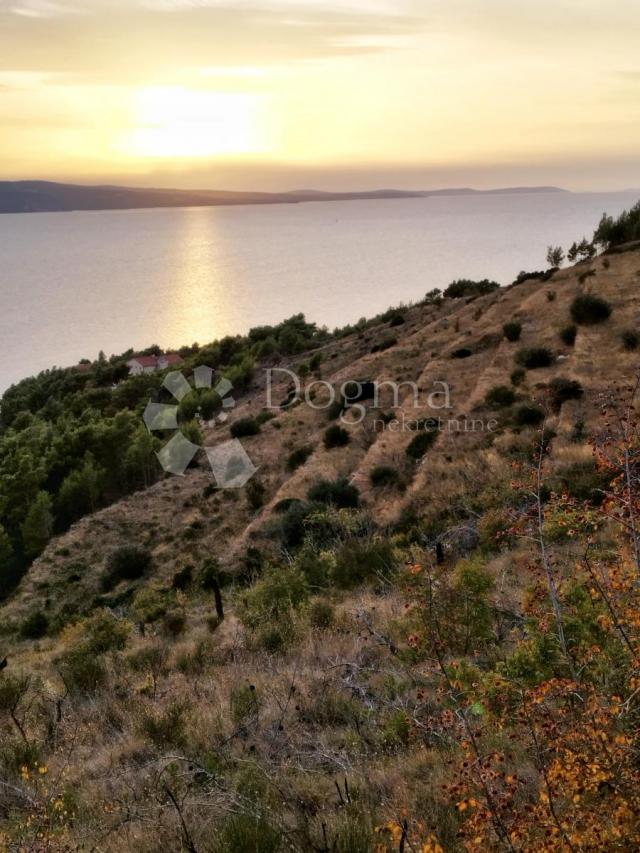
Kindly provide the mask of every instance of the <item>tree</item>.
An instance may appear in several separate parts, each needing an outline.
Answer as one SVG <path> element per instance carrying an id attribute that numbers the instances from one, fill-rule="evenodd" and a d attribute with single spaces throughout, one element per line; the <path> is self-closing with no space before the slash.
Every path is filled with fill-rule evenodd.
<path id="1" fill-rule="evenodd" d="M 21 528 L 25 555 L 30 559 L 34 559 L 42 553 L 52 535 L 53 523 L 53 518 L 51 510 L 52 505 L 51 498 L 47 492 L 41 490 L 31 504 Z"/>
<path id="2" fill-rule="evenodd" d="M 563 250 L 560 246 L 555 247 L 550 245 L 547 250 L 546 260 L 550 267 L 561 267 L 565 258 Z"/>
<path id="3" fill-rule="evenodd" d="M 65 528 L 87 512 L 92 512 L 97 508 L 102 490 L 103 472 L 97 467 L 92 455 L 87 453 L 82 468 L 74 471 L 66 477 L 60 488 L 57 500 L 57 510 L 58 522 Z"/>
<path id="4" fill-rule="evenodd" d="M 569 249 L 567 253 L 567 259 L 570 263 L 574 263 L 577 259 L 578 255 L 578 245 L 576 241 L 574 241 Z"/>

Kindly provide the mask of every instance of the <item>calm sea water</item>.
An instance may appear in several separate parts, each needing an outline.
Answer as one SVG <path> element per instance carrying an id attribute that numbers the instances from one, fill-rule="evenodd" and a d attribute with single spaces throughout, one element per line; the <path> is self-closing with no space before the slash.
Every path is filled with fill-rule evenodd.
<path id="1" fill-rule="evenodd" d="M 84 357 L 95 358 L 101 349 L 109 354 L 156 343 L 166 348 L 247 331 L 251 326 L 274 323 L 298 312 L 331 329 L 372 315 L 402 301 L 417 300 L 434 287 L 444 287 L 455 277 L 490 278 L 509 284 L 521 269 L 544 269 L 547 244 L 564 244 L 591 234 L 604 210 L 615 215 L 637 200 L 631 193 L 551 194 L 516 195 L 315 203 L 292 205 L 10 215 L 0 216 L 0 391 L 13 382 L 53 365 L 68 367 Z"/>

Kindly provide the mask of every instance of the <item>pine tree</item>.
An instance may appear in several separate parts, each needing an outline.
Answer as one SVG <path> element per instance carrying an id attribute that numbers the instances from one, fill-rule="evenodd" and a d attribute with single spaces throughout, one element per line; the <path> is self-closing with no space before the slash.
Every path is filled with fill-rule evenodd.
<path id="1" fill-rule="evenodd" d="M 44 491 L 40 491 L 30 506 L 21 529 L 25 555 L 30 558 L 34 558 L 41 554 L 52 535 L 53 519 L 51 508 L 51 499 L 48 493 Z"/>

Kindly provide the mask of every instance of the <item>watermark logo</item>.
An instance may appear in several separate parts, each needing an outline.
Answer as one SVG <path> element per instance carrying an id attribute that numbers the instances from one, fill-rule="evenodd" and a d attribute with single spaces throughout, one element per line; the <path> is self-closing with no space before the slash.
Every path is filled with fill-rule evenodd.
<path id="1" fill-rule="evenodd" d="M 231 396 L 232 384 L 224 377 L 213 387 L 214 370 L 204 365 L 194 368 L 194 385 L 192 386 L 181 372 L 173 371 L 167 374 L 162 385 L 178 403 L 170 404 L 148 402 L 142 417 L 149 432 L 174 430 L 174 434 L 156 455 L 165 472 L 182 477 L 198 452 L 203 451 L 206 456 L 218 489 L 242 488 L 258 470 L 245 450 L 239 439 L 232 439 L 211 447 L 200 445 L 193 442 L 183 433 L 178 419 L 180 402 L 195 389 L 212 389 L 221 400 L 221 411 L 214 417 L 206 421 L 200 412 L 195 413 L 197 419 L 204 427 L 213 428 L 218 424 L 222 424 L 228 419 L 228 411 L 235 407 L 235 399 Z"/>

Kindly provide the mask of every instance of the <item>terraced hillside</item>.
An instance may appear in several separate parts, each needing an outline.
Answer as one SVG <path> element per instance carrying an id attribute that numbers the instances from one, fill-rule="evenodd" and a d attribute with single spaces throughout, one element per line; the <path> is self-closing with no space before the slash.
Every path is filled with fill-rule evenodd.
<path id="1" fill-rule="evenodd" d="M 591 581 L 582 588 L 585 549 L 607 578 L 615 565 L 624 591 L 634 543 L 614 519 L 627 518 L 634 497 L 623 488 L 620 513 L 606 506 L 620 472 L 608 466 L 615 440 L 610 399 L 634 389 L 639 365 L 634 333 L 640 317 L 640 250 L 612 253 L 481 296 L 426 300 L 278 364 L 262 359 L 227 422 L 203 431 L 209 447 L 228 441 L 234 424 L 251 418 L 260 428 L 240 440 L 259 470 L 244 489 L 217 490 L 203 453 L 183 477 L 169 476 L 81 519 L 52 539 L 2 607 L 0 713 L 4 712 L 0 791 L 0 813 L 7 849 L 145 851 L 409 850 L 625 850 L 638 825 L 631 773 L 619 760 L 615 785 L 601 761 L 592 787 L 587 772 L 579 793 L 538 711 L 549 701 L 558 725 L 568 712 L 564 688 L 578 691 L 614 744 L 636 751 L 634 704 L 621 722 L 610 696 L 633 696 L 636 623 Z M 277 410 L 267 408 L 266 368 L 297 370 L 313 361 L 314 369 L 302 371 L 302 399 Z M 330 386 L 352 394 L 353 381 L 380 388 L 380 398 L 326 406 Z M 574 323 L 576 297 L 590 293 L 609 304 L 610 316 Z M 292 388 L 290 374 L 274 371 L 273 400 L 284 402 Z M 613 813 L 600 838 L 593 814 Z M 580 733 L 584 721 L 574 708 L 570 730 Z"/>

